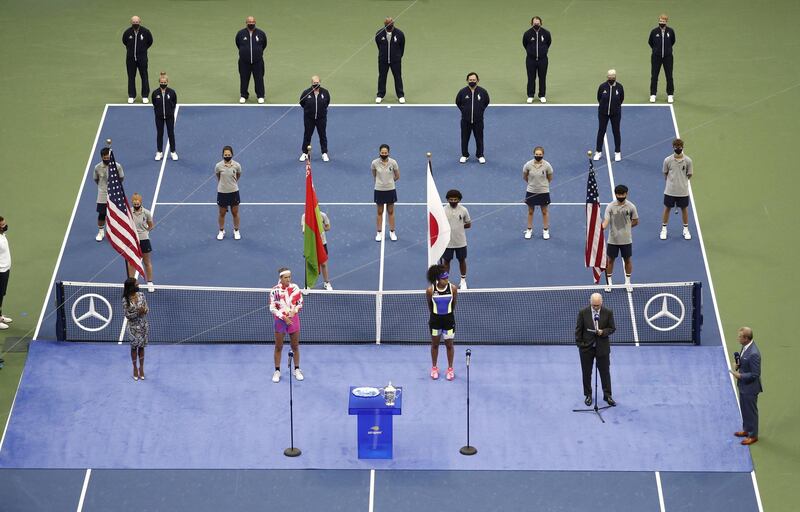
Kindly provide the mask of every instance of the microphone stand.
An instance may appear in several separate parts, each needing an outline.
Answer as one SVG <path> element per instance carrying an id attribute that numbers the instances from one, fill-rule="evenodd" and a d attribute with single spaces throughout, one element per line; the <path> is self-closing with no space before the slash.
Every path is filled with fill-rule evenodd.
<path id="1" fill-rule="evenodd" d="M 587 409 L 573 409 L 572 412 L 595 412 L 603 424 L 605 422 L 600 411 L 611 408 L 613 406 L 609 405 L 600 407 L 598 405 L 598 387 L 597 383 L 598 379 L 598 370 L 596 362 L 595 358 L 594 394 L 594 407 Z"/>
<path id="2" fill-rule="evenodd" d="M 291 351 L 288 354 L 289 378 L 290 400 L 289 404 L 290 406 L 290 447 L 284 450 L 284 455 L 288 457 L 297 457 L 301 455 L 301 450 L 294 446 L 293 429 L 293 394 L 292 363 L 294 355 Z"/>
<path id="3" fill-rule="evenodd" d="M 477 449 L 473 446 L 470 445 L 470 369 L 471 349 L 466 349 L 466 379 L 467 383 L 466 406 L 466 444 L 459 450 L 462 455 L 470 456 L 477 454 Z"/>

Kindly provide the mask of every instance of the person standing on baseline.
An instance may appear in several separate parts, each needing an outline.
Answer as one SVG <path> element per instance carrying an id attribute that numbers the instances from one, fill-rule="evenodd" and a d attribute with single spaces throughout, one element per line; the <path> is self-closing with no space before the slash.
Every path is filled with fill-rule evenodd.
<path id="1" fill-rule="evenodd" d="M 128 80 L 128 104 L 134 103 L 136 96 L 136 86 L 135 82 L 137 70 L 139 72 L 141 83 L 141 97 L 144 104 L 148 103 L 150 90 L 148 75 L 148 57 L 147 52 L 153 43 L 153 38 L 151 32 L 145 27 L 141 25 L 141 21 L 139 16 L 133 16 L 131 19 L 131 27 L 125 30 L 122 36 L 122 43 L 126 48 L 126 65 Z"/>
<path id="2" fill-rule="evenodd" d="M 2 315 L 3 300 L 6 293 L 10 276 L 11 264 L 11 255 L 8 241 L 6 235 L 8 227 L 4 217 L 0 216 L 0 330 L 5 330 L 9 328 L 9 324 L 14 320 L 12 318 Z"/>
<path id="3" fill-rule="evenodd" d="M 152 102 L 154 110 L 157 133 L 157 151 L 155 157 L 155 161 L 160 161 L 163 156 L 163 144 L 164 126 L 166 125 L 170 150 L 170 156 L 173 161 L 178 161 L 178 156 L 176 148 L 174 128 L 175 120 L 175 112 L 177 105 L 177 94 L 175 90 L 168 87 L 169 80 L 167 74 L 162 71 L 159 77 L 159 88 L 152 93 Z"/>
<path id="4" fill-rule="evenodd" d="M 98 190 L 96 202 L 96 212 L 98 213 L 97 222 L 98 232 L 95 238 L 96 242 L 101 242 L 105 235 L 105 229 L 107 214 L 108 188 L 108 170 L 110 163 L 110 148 L 107 147 L 100 150 L 102 162 L 96 165 L 93 171 L 93 179 L 97 186 Z M 117 161 L 116 165 L 121 183 L 124 180 L 124 170 L 122 164 Z"/>
<path id="5" fill-rule="evenodd" d="M 250 15 L 246 19 L 246 26 L 236 33 L 235 42 L 239 52 L 238 67 L 240 78 L 240 103 L 245 103 L 249 97 L 249 85 L 251 74 L 253 78 L 255 91 L 259 104 L 264 104 L 265 88 L 264 84 L 265 66 L 263 54 L 267 46 L 267 34 L 260 29 L 256 28 L 256 18 Z"/>
<path id="6" fill-rule="evenodd" d="M 329 91 L 321 86 L 320 79 L 317 75 L 311 77 L 311 87 L 304 90 L 300 96 L 300 104 L 303 108 L 304 116 L 304 133 L 301 151 L 300 162 L 305 161 L 308 157 L 307 152 L 315 129 L 317 130 L 322 154 L 322 159 L 325 163 L 329 161 L 328 150 L 328 144 L 326 131 L 327 119 L 327 110 L 330 103 L 330 95 Z"/>
<path id="7" fill-rule="evenodd" d="M 676 41 L 674 29 L 667 26 L 668 18 L 667 14 L 661 14 L 658 19 L 658 26 L 653 29 L 649 36 L 648 43 L 652 50 L 651 59 L 650 103 L 656 102 L 658 79 L 661 67 L 663 66 L 666 79 L 667 100 L 669 104 L 674 102 L 673 59 L 673 47 Z"/>
<path id="8" fill-rule="evenodd" d="M 684 143 L 681 139 L 677 138 L 672 141 L 673 154 L 665 158 L 663 165 L 663 172 L 666 183 L 664 194 L 664 209 L 662 217 L 662 225 L 660 235 L 660 240 L 665 240 L 667 236 L 667 227 L 671 208 L 681 208 L 683 228 L 683 236 L 685 240 L 691 240 L 692 236 L 689 230 L 688 221 L 689 191 L 689 181 L 693 174 L 693 166 L 691 158 L 683 153 Z"/>
<path id="9" fill-rule="evenodd" d="M 592 397 L 592 371 L 593 363 L 596 363 L 601 382 L 603 393 L 603 399 L 611 406 L 616 406 L 616 402 L 612 397 L 610 370 L 610 342 L 609 338 L 615 331 L 615 325 L 613 311 L 603 306 L 603 299 L 601 293 L 593 293 L 590 298 L 590 305 L 580 310 L 578 314 L 575 330 L 575 339 L 580 355 L 584 400 L 585 405 L 591 406 L 593 402 Z"/>
<path id="10" fill-rule="evenodd" d="M 610 69 L 607 73 L 607 81 L 600 84 L 597 92 L 599 124 L 596 141 L 596 150 L 593 158 L 597 162 L 602 156 L 602 150 L 607 128 L 608 122 L 611 122 L 615 145 L 615 150 L 614 161 L 621 161 L 621 136 L 620 127 L 622 107 L 624 100 L 624 89 L 621 83 L 616 82 L 616 70 Z"/>
<path id="11" fill-rule="evenodd" d="M 393 18 L 387 17 L 384 22 L 384 26 L 375 34 L 375 42 L 378 48 L 378 89 L 375 102 L 380 104 L 386 94 L 386 83 L 390 68 L 394 79 L 395 90 L 399 103 L 405 103 L 401 64 L 405 46 L 405 37 L 403 32 L 395 27 Z"/>
<path id="12" fill-rule="evenodd" d="M 523 36 L 522 44 L 526 51 L 527 91 L 527 103 L 532 103 L 534 99 L 536 91 L 536 80 L 537 74 L 539 79 L 539 92 L 538 96 L 541 103 L 546 103 L 546 79 L 548 67 L 548 51 L 552 41 L 550 32 L 542 26 L 542 19 L 538 16 L 534 16 L 531 20 L 531 28 L 526 31 Z"/>
<path id="13" fill-rule="evenodd" d="M 476 146 L 476 153 L 479 163 L 486 164 L 484 153 L 484 113 L 490 102 L 488 91 L 482 87 L 478 86 L 479 80 L 478 73 L 470 72 L 467 76 L 467 86 L 460 90 L 456 96 L 455 103 L 461 112 L 461 147 L 462 155 L 458 162 L 466 163 L 469 157 L 468 147 L 470 135 L 474 135 Z"/>
<path id="14" fill-rule="evenodd" d="M 743 430 L 735 433 L 735 437 L 743 437 L 741 445 L 749 445 L 758 441 L 758 409 L 757 404 L 758 394 L 763 392 L 760 376 L 761 372 L 761 354 L 753 339 L 752 329 L 748 327 L 743 327 L 738 330 L 737 340 L 742 346 L 742 351 L 734 369 L 731 373 L 737 380 L 737 385 L 739 393 L 739 400 L 743 421 Z"/>

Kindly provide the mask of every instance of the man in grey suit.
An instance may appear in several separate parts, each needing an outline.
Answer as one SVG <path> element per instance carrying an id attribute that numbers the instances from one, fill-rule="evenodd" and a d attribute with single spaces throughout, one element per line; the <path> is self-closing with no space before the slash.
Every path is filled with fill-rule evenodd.
<path id="1" fill-rule="evenodd" d="M 739 392 L 739 400 L 743 421 L 743 430 L 735 433 L 735 436 L 745 438 L 741 441 L 741 445 L 749 445 L 758 441 L 758 411 L 757 404 L 758 394 L 763 391 L 760 378 L 761 370 L 761 354 L 753 339 L 753 330 L 748 327 L 743 327 L 738 330 L 738 341 L 742 346 L 742 350 L 735 367 L 731 372 L 736 379 Z"/>
<path id="2" fill-rule="evenodd" d="M 617 405 L 612 397 L 610 370 L 610 347 L 609 336 L 615 332 L 615 325 L 613 311 L 602 306 L 603 300 L 601 293 L 593 293 L 590 298 L 590 306 L 582 309 L 578 313 L 575 331 L 575 338 L 580 354 L 585 402 L 587 406 L 592 405 L 592 369 L 595 359 L 602 385 L 604 400 L 611 406 Z"/>

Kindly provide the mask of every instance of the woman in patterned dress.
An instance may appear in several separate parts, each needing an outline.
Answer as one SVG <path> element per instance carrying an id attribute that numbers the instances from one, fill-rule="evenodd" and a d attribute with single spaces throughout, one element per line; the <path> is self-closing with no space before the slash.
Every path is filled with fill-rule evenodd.
<path id="1" fill-rule="evenodd" d="M 144 367 L 144 359 L 145 347 L 148 341 L 148 323 L 147 319 L 148 307 L 144 294 L 139 291 L 138 281 L 131 277 L 126 280 L 124 284 L 123 302 L 124 312 L 128 323 L 127 327 L 131 350 L 131 358 L 133 366 L 133 380 L 145 380 Z M 137 369 L 137 356 L 139 365 Z"/>

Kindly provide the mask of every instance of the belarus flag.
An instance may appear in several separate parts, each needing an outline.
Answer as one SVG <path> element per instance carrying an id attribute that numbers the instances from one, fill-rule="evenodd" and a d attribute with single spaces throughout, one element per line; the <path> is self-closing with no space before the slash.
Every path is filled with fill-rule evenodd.
<path id="1" fill-rule="evenodd" d="M 427 170 L 427 201 L 428 223 L 428 266 L 437 264 L 441 258 L 450 241 L 451 235 L 451 229 L 439 194 L 432 176 L 431 162 L 429 158 Z"/>

